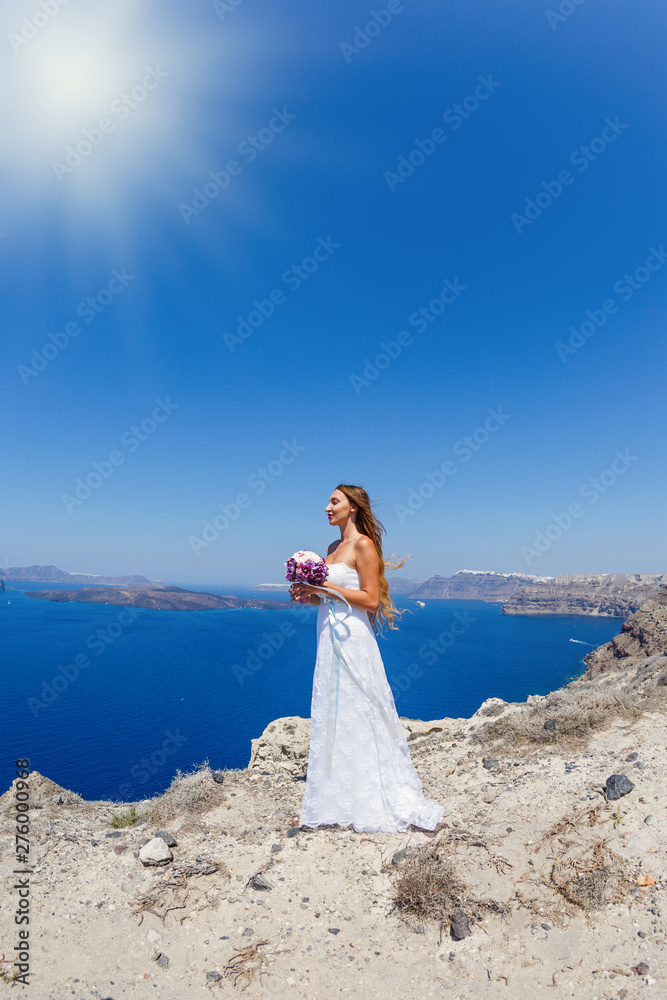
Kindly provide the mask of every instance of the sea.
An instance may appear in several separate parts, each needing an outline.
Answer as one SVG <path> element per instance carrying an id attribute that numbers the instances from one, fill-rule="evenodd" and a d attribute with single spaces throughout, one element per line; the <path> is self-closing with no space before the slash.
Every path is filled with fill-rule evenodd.
<path id="1" fill-rule="evenodd" d="M 235 585 L 187 585 L 185 589 L 285 601 L 285 609 L 259 610 L 163 611 L 71 602 L 60 604 L 26 596 L 30 589 L 53 589 L 53 583 L 14 582 L 0 597 L 0 632 L 2 639 L 5 702 L 1 737 L 4 779 L 0 779 L 0 793 L 12 784 L 15 760 L 28 758 L 32 769 L 88 799 L 103 799 L 121 803 L 149 797 L 166 790 L 177 772 L 187 774 L 207 762 L 212 769 L 247 767 L 252 742 L 273 719 L 286 716 L 309 717 L 316 646 L 316 606 L 296 610 L 285 591 L 259 591 Z M 405 610 L 397 631 L 386 631 L 378 642 L 399 715 L 423 720 L 471 716 L 489 696 L 515 702 L 554 690 L 584 671 L 583 655 L 618 634 L 623 618 L 580 616 L 502 616 L 501 605 L 475 601 L 428 600 L 423 607 L 408 597 L 395 597 L 396 607 Z"/>

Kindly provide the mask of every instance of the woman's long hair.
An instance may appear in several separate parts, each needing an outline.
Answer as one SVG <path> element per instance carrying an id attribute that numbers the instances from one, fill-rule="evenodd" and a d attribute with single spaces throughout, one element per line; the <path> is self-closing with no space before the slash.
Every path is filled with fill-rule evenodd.
<path id="1" fill-rule="evenodd" d="M 401 557 L 397 563 L 393 563 L 383 557 L 381 536 L 386 532 L 384 526 L 372 512 L 370 499 L 366 491 L 361 487 L 348 484 L 339 484 L 336 489 L 341 491 L 353 505 L 357 506 L 356 525 L 359 532 L 371 538 L 378 554 L 380 574 L 380 607 L 377 612 L 369 613 L 369 618 L 375 631 L 381 633 L 385 623 L 391 629 L 396 629 L 394 619 L 405 613 L 405 609 L 400 611 L 394 607 L 385 573 L 385 567 L 392 569 L 400 569 L 411 555 Z"/>

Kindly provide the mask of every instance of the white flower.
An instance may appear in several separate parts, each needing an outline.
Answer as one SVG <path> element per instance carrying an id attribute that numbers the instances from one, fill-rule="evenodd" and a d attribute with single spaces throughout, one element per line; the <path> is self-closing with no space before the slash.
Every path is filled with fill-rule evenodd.
<path id="1" fill-rule="evenodd" d="M 293 554 L 292 558 L 299 564 L 307 561 L 311 561 L 316 564 L 326 561 L 320 556 L 314 552 L 306 550 L 301 550 Z"/>

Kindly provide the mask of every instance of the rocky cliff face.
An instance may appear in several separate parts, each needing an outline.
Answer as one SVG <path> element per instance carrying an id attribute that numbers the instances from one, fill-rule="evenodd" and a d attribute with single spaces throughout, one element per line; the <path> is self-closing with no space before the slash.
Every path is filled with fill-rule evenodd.
<path id="1" fill-rule="evenodd" d="M 503 574 L 492 572 L 476 572 L 463 570 L 450 577 L 435 575 L 408 594 L 410 598 L 423 599 L 445 599 L 478 600 L 493 602 L 505 602 L 520 588 L 527 585 L 533 585 L 538 578 L 529 575 L 513 574 Z"/>
<path id="2" fill-rule="evenodd" d="M 623 624 L 621 632 L 610 641 L 588 654 L 583 660 L 587 665 L 586 674 L 590 676 L 608 670 L 627 666 L 630 659 L 640 661 L 645 658 L 667 656 L 667 588 L 663 588 L 646 602 Z"/>
<path id="3" fill-rule="evenodd" d="M 667 574 L 583 574 L 579 575 L 561 575 L 547 581 L 535 582 L 518 590 L 504 605 L 502 610 L 503 614 L 537 615 L 549 614 L 578 615 L 599 615 L 625 617 L 637 611 L 644 601 L 655 595 L 659 589 L 667 583 Z"/>

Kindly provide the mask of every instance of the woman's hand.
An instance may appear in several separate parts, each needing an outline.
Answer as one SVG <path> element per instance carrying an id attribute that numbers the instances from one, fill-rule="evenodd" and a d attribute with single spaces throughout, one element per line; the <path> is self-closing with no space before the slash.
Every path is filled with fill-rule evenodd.
<path id="1" fill-rule="evenodd" d="M 320 601 L 320 592 L 315 588 L 302 582 L 296 582 L 291 585 L 290 590 L 291 598 L 292 602 L 307 603 L 319 605 Z"/>

